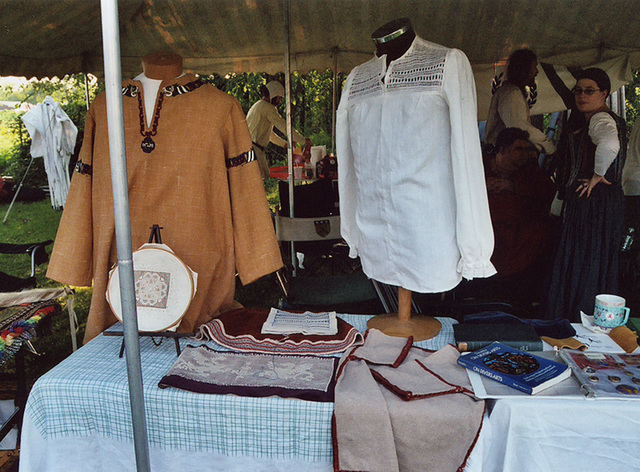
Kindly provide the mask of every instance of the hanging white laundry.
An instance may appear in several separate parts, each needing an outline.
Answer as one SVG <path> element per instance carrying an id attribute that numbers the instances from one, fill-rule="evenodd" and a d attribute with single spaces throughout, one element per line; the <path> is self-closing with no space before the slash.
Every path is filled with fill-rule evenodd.
<path id="1" fill-rule="evenodd" d="M 70 155 L 73 153 L 78 132 L 77 128 L 58 103 L 57 103 L 48 95 L 42 103 L 23 115 L 22 119 L 32 139 L 31 150 L 32 157 L 43 157 L 49 185 L 52 206 L 57 209 L 64 206 L 69 190 L 70 182 L 69 169 Z"/>

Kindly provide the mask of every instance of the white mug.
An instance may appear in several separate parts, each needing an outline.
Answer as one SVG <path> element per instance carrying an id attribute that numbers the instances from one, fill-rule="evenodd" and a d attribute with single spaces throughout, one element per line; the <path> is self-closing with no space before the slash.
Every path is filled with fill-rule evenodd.
<path id="1" fill-rule="evenodd" d="M 627 322 L 629 317 L 630 309 L 625 306 L 626 300 L 622 297 L 616 295 L 606 294 L 601 294 L 596 296 L 594 312 L 594 324 L 602 328 L 609 329 L 625 325 Z"/>

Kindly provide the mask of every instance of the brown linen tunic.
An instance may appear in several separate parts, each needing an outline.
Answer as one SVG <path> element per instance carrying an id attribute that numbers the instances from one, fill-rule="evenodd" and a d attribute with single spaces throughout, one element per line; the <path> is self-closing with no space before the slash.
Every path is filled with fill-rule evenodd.
<path id="1" fill-rule="evenodd" d="M 191 332 L 233 303 L 236 269 L 244 285 L 282 267 L 282 262 L 266 200 L 257 161 L 251 159 L 252 143 L 244 115 L 238 101 L 209 84 L 163 97 L 153 152 L 146 154 L 140 147 L 142 141 L 138 95 L 142 93 L 142 83 L 130 80 L 123 83 L 123 101 L 132 243 L 134 251 L 148 240 L 151 226 L 156 223 L 162 227 L 162 241 L 198 274 L 197 293 L 179 326 L 180 332 Z M 109 270 L 117 260 L 105 94 L 96 97 L 87 115 L 84 140 L 79 159 L 84 166 L 91 166 L 91 173 L 74 172 L 71 187 L 56 239 L 47 274 L 49 278 L 74 286 L 90 286 L 93 278 L 93 296 L 86 328 L 85 343 L 116 321 L 105 299 Z M 160 92 L 168 85 L 192 84 L 198 79 L 190 73 L 181 78 L 162 81 Z"/>

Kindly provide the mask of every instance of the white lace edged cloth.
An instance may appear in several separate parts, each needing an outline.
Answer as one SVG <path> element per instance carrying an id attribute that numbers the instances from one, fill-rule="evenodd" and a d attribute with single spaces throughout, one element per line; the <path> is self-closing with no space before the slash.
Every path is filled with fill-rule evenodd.
<path id="1" fill-rule="evenodd" d="M 329 402 L 333 401 L 335 385 L 335 375 L 338 359 L 334 357 L 300 356 L 264 354 L 251 354 L 231 352 L 219 352 L 203 345 L 198 347 L 188 345 L 169 371 L 161 380 L 159 384 L 160 388 L 172 387 L 193 392 L 215 394 L 234 394 L 242 396 L 261 397 L 275 395 L 285 398 L 296 398 L 311 401 Z"/>
<path id="2" fill-rule="evenodd" d="M 474 396 L 465 370 L 456 365 L 458 352 L 451 344 L 435 352 L 427 351 L 412 346 L 412 339 L 389 337 L 377 330 L 369 329 L 364 346 L 355 348 L 343 356 L 337 374 L 333 431 L 334 459 L 334 471 L 422 471 L 439 472 L 462 471 L 480 433 L 485 404 Z"/>
<path id="3" fill-rule="evenodd" d="M 303 355 L 329 355 L 343 352 L 351 347 L 361 345 L 364 341 L 363 335 L 355 328 L 340 318 L 337 319 L 338 331 L 336 335 L 314 335 L 292 334 L 288 335 L 268 334 L 262 334 L 261 329 L 269 314 L 266 310 L 246 309 L 240 309 L 225 313 L 201 326 L 196 334 L 196 339 L 203 341 L 213 341 L 231 350 L 240 352 Z"/>

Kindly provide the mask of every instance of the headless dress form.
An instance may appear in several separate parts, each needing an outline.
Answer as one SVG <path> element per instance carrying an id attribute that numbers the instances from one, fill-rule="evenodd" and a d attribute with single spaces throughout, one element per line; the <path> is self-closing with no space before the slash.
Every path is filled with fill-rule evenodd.
<path id="1" fill-rule="evenodd" d="M 163 80 L 177 78 L 183 75 L 182 66 L 183 61 L 179 55 L 171 53 L 161 52 L 148 54 L 142 58 L 143 73 L 134 78 L 142 83 L 143 90 L 145 114 L 147 126 L 150 128 L 155 108 L 158 91 Z"/>
<path id="2" fill-rule="evenodd" d="M 398 313 L 392 313 L 379 315 L 369 320 L 368 327 L 377 329 L 390 336 L 405 337 L 413 336 L 415 342 L 432 338 L 438 334 L 441 328 L 441 323 L 433 317 L 411 313 L 411 300 L 412 296 L 411 291 L 398 286 Z M 401 18 L 390 22 L 377 29 L 372 35 L 372 39 L 376 45 L 376 54 L 379 58 L 386 54 L 386 65 L 388 69 L 390 63 L 404 55 L 412 44 L 416 35 L 409 18 Z"/>

